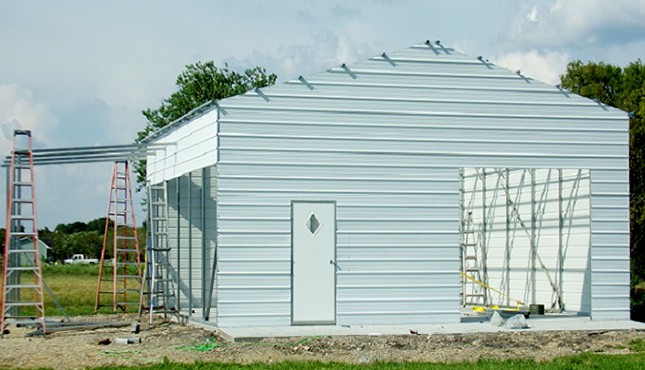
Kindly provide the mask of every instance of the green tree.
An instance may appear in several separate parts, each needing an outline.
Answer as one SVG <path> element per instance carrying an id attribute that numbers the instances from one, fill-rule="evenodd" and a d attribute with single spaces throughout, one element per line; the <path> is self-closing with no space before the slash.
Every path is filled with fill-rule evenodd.
<path id="1" fill-rule="evenodd" d="M 218 100 L 241 94 L 254 88 L 266 87 L 275 83 L 277 77 L 274 73 L 268 74 L 264 68 L 258 67 L 247 69 L 242 73 L 230 70 L 226 64 L 223 68 L 218 68 L 213 61 L 208 61 L 187 65 L 185 69 L 177 78 L 176 82 L 177 90 L 164 100 L 159 108 L 142 110 L 142 113 L 147 120 L 146 127 L 137 133 L 135 142 L 139 143 L 155 131 L 169 124 L 183 116 L 193 109 L 209 101 Z M 137 174 L 137 180 L 140 185 L 144 185 L 146 172 L 145 161 L 139 161 L 135 167 Z"/>
<path id="2" fill-rule="evenodd" d="M 608 64 L 591 62 L 583 63 L 579 60 L 569 63 L 565 76 L 561 76 L 561 82 L 563 87 L 583 96 L 595 99 L 601 102 L 618 108 L 630 113 L 630 230 L 632 288 L 638 283 L 645 280 L 645 67 L 640 59 L 624 68 Z"/>
<path id="3" fill-rule="evenodd" d="M 87 229 L 87 224 L 83 222 L 78 221 L 73 223 L 65 224 L 58 224 L 55 228 L 55 232 L 59 233 L 72 234 L 77 232 L 86 231 Z"/>
<path id="4" fill-rule="evenodd" d="M 103 239 L 103 235 L 96 231 L 82 231 L 67 236 L 63 243 L 62 249 L 68 253 L 67 259 L 74 254 L 83 254 L 89 258 L 95 258 L 99 257 L 102 249 Z"/>

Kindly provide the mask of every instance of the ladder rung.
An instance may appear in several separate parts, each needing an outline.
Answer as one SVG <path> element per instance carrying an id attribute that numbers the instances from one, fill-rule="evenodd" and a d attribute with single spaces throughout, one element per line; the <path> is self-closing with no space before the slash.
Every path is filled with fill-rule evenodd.
<path id="1" fill-rule="evenodd" d="M 33 220 L 36 218 L 32 215 L 30 216 L 20 215 L 10 215 L 11 219 L 16 220 Z"/>
<path id="2" fill-rule="evenodd" d="M 36 324 L 38 323 L 43 324 L 45 320 L 43 319 L 45 318 L 38 318 L 34 316 L 5 316 L 6 319 L 10 319 L 15 322 L 15 324 L 19 325 L 30 324 Z"/>
<path id="3" fill-rule="evenodd" d="M 16 181 L 12 184 L 15 186 L 32 186 L 32 183 L 30 182 L 20 182 Z"/>
<path id="4" fill-rule="evenodd" d="M 117 294 L 121 293 L 134 292 L 139 293 L 140 291 L 140 289 L 136 289 L 133 288 L 129 289 L 118 289 L 116 290 Z"/>
<path id="5" fill-rule="evenodd" d="M 140 252 L 136 249 L 116 249 L 117 254 L 118 253 L 122 252 L 129 253 L 135 253 Z"/>
<path id="6" fill-rule="evenodd" d="M 35 249 L 10 249 L 6 251 L 11 254 L 20 254 L 33 253 L 31 254 L 39 253 L 39 251 Z"/>
<path id="7" fill-rule="evenodd" d="M 136 266 L 140 265 L 140 263 L 134 262 L 116 262 L 116 266 Z"/>
<path id="8" fill-rule="evenodd" d="M 18 267 L 8 267 L 7 270 L 10 271 L 37 271 L 39 270 L 38 266 L 20 266 Z"/>
<path id="9" fill-rule="evenodd" d="M 5 302 L 5 307 L 18 307 L 37 306 L 43 306 L 43 303 L 41 302 Z"/>
<path id="10" fill-rule="evenodd" d="M 31 288 L 32 289 L 36 289 L 41 288 L 41 286 L 37 284 L 7 284 L 6 286 L 6 290 L 7 289 L 24 288 L 27 289 Z"/>
<path id="11" fill-rule="evenodd" d="M 139 275 L 116 275 L 116 278 L 119 279 L 130 279 L 134 278 L 139 279 Z"/>
<path id="12" fill-rule="evenodd" d="M 31 232 L 11 232 L 10 230 L 9 234 L 12 236 L 35 236 L 36 234 L 37 233 Z"/>
<path id="13" fill-rule="evenodd" d="M 171 250 L 171 248 L 165 247 L 151 247 L 153 248 L 149 248 L 149 250 L 159 252 L 166 252 Z"/>
<path id="14" fill-rule="evenodd" d="M 125 236 L 117 235 L 116 238 L 118 240 L 135 240 L 137 239 L 133 236 Z"/>
<path id="15" fill-rule="evenodd" d="M 19 198 L 21 199 L 15 198 L 17 199 L 12 199 L 12 202 L 19 203 L 32 203 L 34 202 L 33 199 L 29 199 Z"/>

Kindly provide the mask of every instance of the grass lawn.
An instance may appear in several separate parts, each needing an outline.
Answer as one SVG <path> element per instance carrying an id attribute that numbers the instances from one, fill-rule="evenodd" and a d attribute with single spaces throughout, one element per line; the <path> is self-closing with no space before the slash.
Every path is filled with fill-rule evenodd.
<path id="1" fill-rule="evenodd" d="M 333 370 L 368 369 L 385 369 L 389 370 L 404 369 L 408 370 L 423 369 L 440 369 L 457 370 L 468 369 L 485 370 L 502 369 L 539 370 L 582 369 L 586 370 L 597 369 L 643 369 L 645 362 L 645 352 L 636 354 L 622 355 L 584 354 L 576 356 L 559 358 L 551 361 L 537 363 L 531 360 L 482 360 L 475 362 L 467 362 L 447 364 L 443 363 L 393 362 L 362 364 L 358 365 L 352 364 L 309 362 L 297 362 L 259 363 L 245 365 L 237 364 L 204 363 L 188 364 L 183 364 L 168 362 L 149 366 L 133 367 L 113 366 L 96 368 L 94 369 L 115 370 L 186 370 L 225 369 L 229 370 L 240 369 L 254 370 L 259 369 L 277 370 L 298 369 L 328 369 Z"/>
<path id="2" fill-rule="evenodd" d="M 43 278 L 46 285 L 51 289 L 59 303 L 69 316 L 85 315 L 89 315 L 94 313 L 99 268 L 98 265 L 43 265 Z M 60 316 L 63 315 L 54 303 L 50 294 L 45 290 L 45 311 L 47 316 Z M 102 295 L 101 302 L 105 304 L 111 304 L 110 296 L 106 295 Z M 111 307 L 101 307 L 98 313 L 112 313 Z M 24 290 L 26 300 L 33 291 L 29 289 Z M 134 301 L 138 301 L 138 294 L 134 294 L 128 299 Z M 30 274 L 23 275 L 23 282 L 27 281 L 31 278 Z M 128 312 L 136 312 L 138 308 L 133 306 L 128 308 Z M 111 289 L 111 285 L 104 285 L 104 288 Z M 111 270 L 111 265 L 105 267 Z"/>

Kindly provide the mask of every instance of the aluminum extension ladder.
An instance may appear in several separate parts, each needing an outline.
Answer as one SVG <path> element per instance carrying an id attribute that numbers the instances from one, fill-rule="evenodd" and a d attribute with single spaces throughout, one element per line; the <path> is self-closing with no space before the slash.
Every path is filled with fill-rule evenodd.
<path id="1" fill-rule="evenodd" d="M 44 299 L 41 256 L 39 249 L 35 194 L 34 171 L 31 131 L 25 130 L 15 130 L 13 136 L 13 146 L 10 166 L 8 170 L 8 189 L 5 243 L 5 248 L 3 256 L 3 281 L 0 324 L 0 333 L 4 333 L 6 326 L 11 322 L 21 325 L 35 325 L 44 333 L 46 332 Z"/>
<path id="2" fill-rule="evenodd" d="M 136 224 L 130 178 L 129 165 L 127 161 L 118 161 L 114 164 L 103 244 L 99 266 L 99 273 L 95 307 L 95 314 L 100 307 L 109 306 L 114 313 L 119 309 L 125 312 L 129 306 L 135 306 L 139 305 L 138 298 L 141 287 L 141 258 L 137 235 Z M 107 267 L 111 267 L 111 272 L 107 271 Z M 111 266 L 106 266 L 110 261 Z"/>
<path id="3" fill-rule="evenodd" d="M 168 315 L 178 315 L 176 292 L 171 270 L 169 255 L 171 250 L 168 239 L 168 228 L 169 224 L 166 182 L 148 186 L 148 241 L 146 249 L 146 259 L 144 275 L 144 284 L 142 285 L 139 309 L 139 322 L 145 309 L 149 313 L 149 323 L 152 323 L 154 314 L 163 314 L 164 319 L 168 319 Z"/>
<path id="4" fill-rule="evenodd" d="M 475 238 L 475 231 L 473 227 L 472 212 L 468 211 L 467 215 L 462 225 L 462 240 L 461 244 L 462 252 L 462 303 L 464 306 L 473 305 L 480 305 L 482 306 L 487 304 L 487 291 L 483 284 L 481 270 L 479 265 L 478 248 L 478 244 Z"/>

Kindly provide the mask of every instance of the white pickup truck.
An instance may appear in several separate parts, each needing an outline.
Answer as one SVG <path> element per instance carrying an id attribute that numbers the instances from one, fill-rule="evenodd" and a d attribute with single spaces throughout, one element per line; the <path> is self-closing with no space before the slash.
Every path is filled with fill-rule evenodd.
<path id="1" fill-rule="evenodd" d="M 91 258 L 87 258 L 82 254 L 74 254 L 72 257 L 63 261 L 64 264 L 96 264 L 98 263 L 98 259 Z"/>

